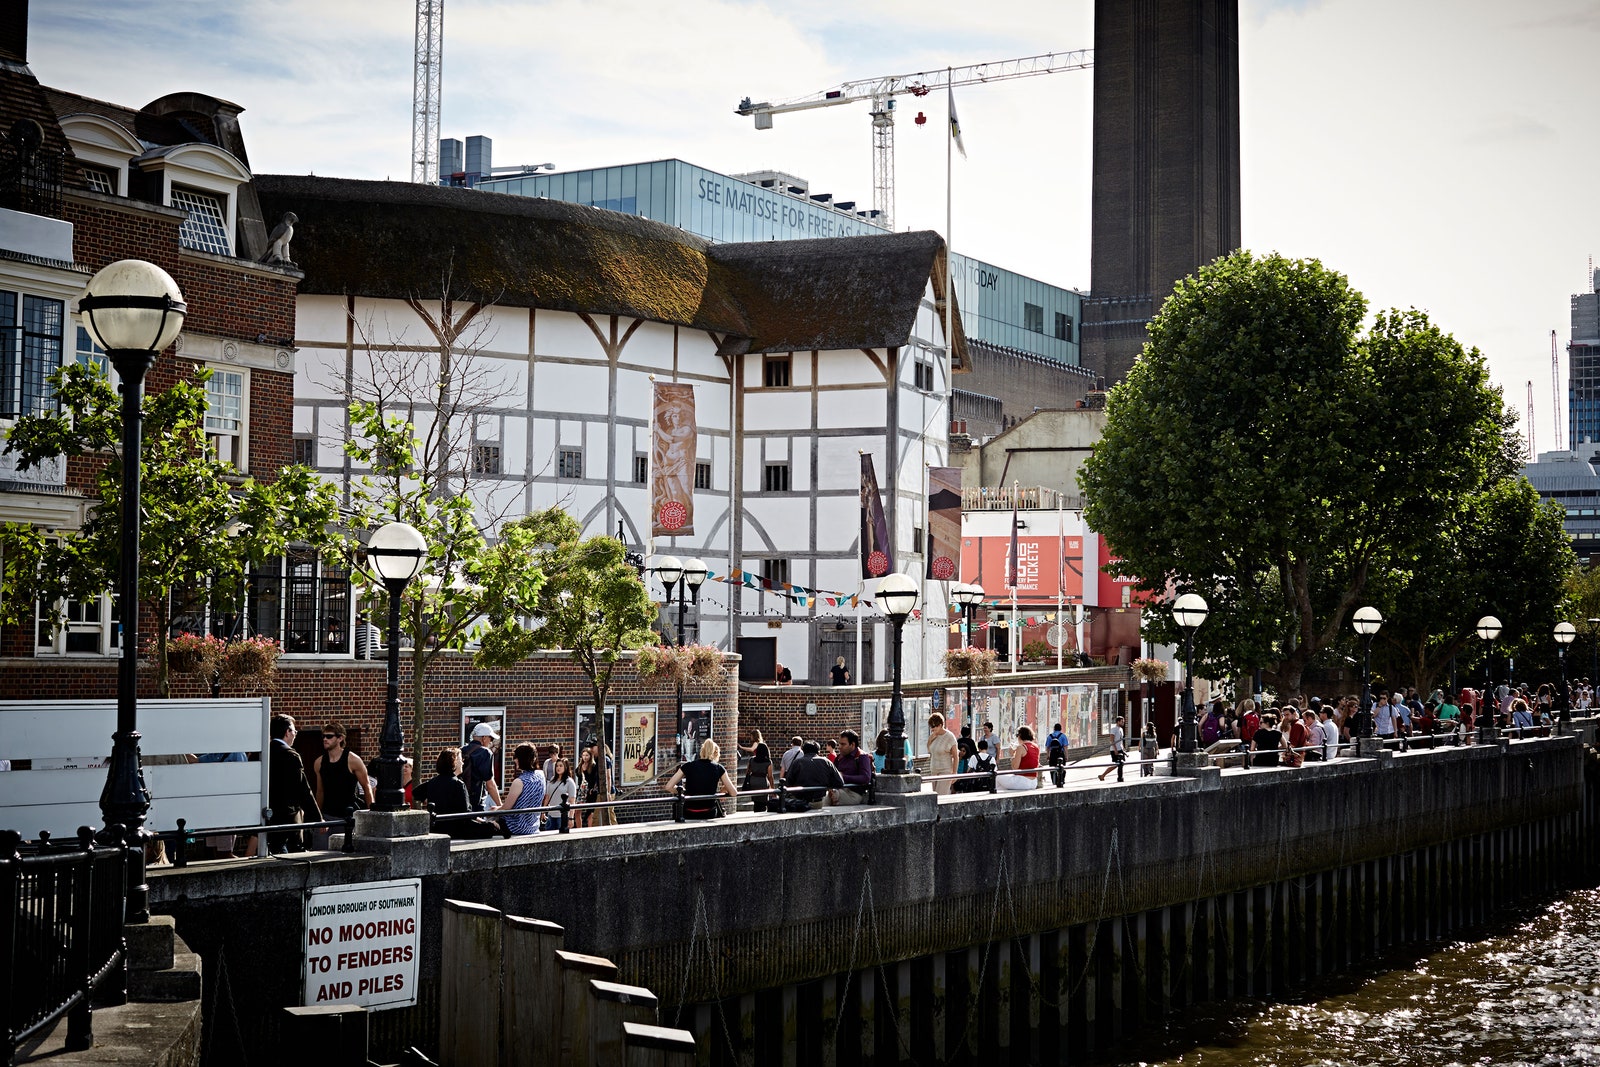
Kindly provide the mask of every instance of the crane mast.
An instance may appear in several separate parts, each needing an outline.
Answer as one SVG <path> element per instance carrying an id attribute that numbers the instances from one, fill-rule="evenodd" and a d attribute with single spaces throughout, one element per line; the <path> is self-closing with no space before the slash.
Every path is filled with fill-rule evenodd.
<path id="1" fill-rule="evenodd" d="M 894 165 L 894 123 L 895 97 L 900 95 L 925 96 L 937 90 L 1089 68 L 1093 66 L 1091 48 L 934 70 L 849 81 L 822 91 L 775 104 L 743 98 L 734 113 L 753 118 L 756 129 L 772 129 L 774 115 L 865 101 L 871 104 L 874 162 L 874 204 L 885 227 L 893 230 L 895 192 Z"/>
<path id="2" fill-rule="evenodd" d="M 1533 382 L 1528 379 L 1526 389 L 1527 404 L 1526 409 L 1526 424 L 1528 435 L 1528 461 L 1533 462 L 1537 460 L 1536 432 L 1533 392 Z"/>
<path id="3" fill-rule="evenodd" d="M 440 132 L 444 0 L 416 0 L 416 20 L 414 56 L 413 121 L 411 182 L 437 185 L 439 178 L 438 144 Z"/>
<path id="4" fill-rule="evenodd" d="M 1552 387 L 1554 420 L 1555 448 L 1558 452 L 1563 449 L 1563 439 L 1560 390 L 1560 369 L 1557 345 L 1557 331 L 1551 330 Z"/>

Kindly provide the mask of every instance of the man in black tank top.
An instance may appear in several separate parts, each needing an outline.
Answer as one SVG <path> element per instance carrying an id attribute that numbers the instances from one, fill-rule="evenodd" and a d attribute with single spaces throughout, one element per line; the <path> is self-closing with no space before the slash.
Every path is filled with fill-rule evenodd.
<path id="1" fill-rule="evenodd" d="M 318 805 L 328 818 L 342 818 L 352 806 L 370 808 L 373 802 L 373 787 L 364 763 L 360 757 L 345 747 L 346 729 L 338 722 L 330 722 L 323 727 L 324 755 L 316 760 L 314 767 L 315 783 Z M 358 794 L 362 802 L 357 804 Z"/>

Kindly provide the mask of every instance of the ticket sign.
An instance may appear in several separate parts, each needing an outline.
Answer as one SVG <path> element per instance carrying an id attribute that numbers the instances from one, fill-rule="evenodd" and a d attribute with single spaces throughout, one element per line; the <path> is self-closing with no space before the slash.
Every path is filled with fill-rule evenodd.
<path id="1" fill-rule="evenodd" d="M 421 879 L 408 879 L 311 889 L 306 902 L 304 936 L 304 1007 L 322 1004 L 351 1004 L 373 1009 L 407 1007 L 417 1004 L 417 963 L 420 952 Z"/>

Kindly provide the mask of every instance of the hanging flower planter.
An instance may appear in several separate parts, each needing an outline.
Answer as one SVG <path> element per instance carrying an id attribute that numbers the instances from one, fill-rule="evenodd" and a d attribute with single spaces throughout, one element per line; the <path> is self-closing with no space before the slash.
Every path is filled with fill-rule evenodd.
<path id="1" fill-rule="evenodd" d="M 945 669 L 949 677 L 968 677 L 980 681 L 990 681 L 994 676 L 997 658 L 995 651 L 991 649 L 970 647 L 950 649 L 945 654 Z"/>
<path id="2" fill-rule="evenodd" d="M 1132 672 L 1141 682 L 1152 683 L 1160 683 L 1166 680 L 1168 672 L 1168 664 L 1163 660 L 1152 658 L 1141 658 L 1133 661 L 1131 665 Z"/>
<path id="3" fill-rule="evenodd" d="M 216 637 L 180 633 L 169 638 L 167 644 L 167 665 L 170 672 L 178 674 L 210 674 L 223 656 L 225 643 Z"/>
<path id="4" fill-rule="evenodd" d="M 277 642 L 269 638 L 257 637 L 226 644 L 222 658 L 221 666 L 224 679 L 231 681 L 252 680 L 258 682 L 274 676 L 281 649 Z"/>

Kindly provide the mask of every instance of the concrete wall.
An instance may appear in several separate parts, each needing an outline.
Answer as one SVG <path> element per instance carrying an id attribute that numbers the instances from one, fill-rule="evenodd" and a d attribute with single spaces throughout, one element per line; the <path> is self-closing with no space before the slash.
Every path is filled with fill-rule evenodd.
<path id="1" fill-rule="evenodd" d="M 405 868 L 398 852 L 296 862 L 268 861 L 152 873 L 152 909 L 176 915 L 180 935 L 205 956 L 209 983 L 224 958 L 230 983 L 224 994 L 208 985 L 208 1020 L 231 1009 L 235 1015 L 211 1033 L 255 1062 L 271 1062 L 276 1048 L 276 1007 L 297 1002 L 302 895 L 309 886 L 421 873 L 425 881 L 421 1007 L 381 1013 L 375 1033 L 380 1050 L 404 1038 L 429 1048 L 437 1018 L 438 909 L 448 896 L 563 925 L 569 949 L 611 957 L 626 981 L 656 990 L 670 1022 L 674 1006 L 718 1002 L 840 974 L 1163 908 L 1536 824 L 1538 841 L 1574 850 L 1585 797 L 1583 748 L 1570 736 L 1481 747 L 1417 751 L 1389 760 L 1347 760 L 1292 769 L 1229 772 L 1217 780 L 1130 777 L 1125 786 L 942 798 L 932 811 L 884 807 L 733 819 L 698 825 L 665 824 L 455 846 L 446 863 Z M 1483 870 L 1514 871 L 1522 856 L 1515 847 L 1496 847 L 1478 861 Z"/>
<path id="2" fill-rule="evenodd" d="M 1104 408 L 1043 410 L 1032 413 L 1004 433 L 959 455 L 964 486 L 1010 487 L 1014 482 L 1025 487 L 1047 487 L 1067 495 L 1070 504 L 1082 505 L 1077 473 L 1103 434 L 1106 416 Z"/>

